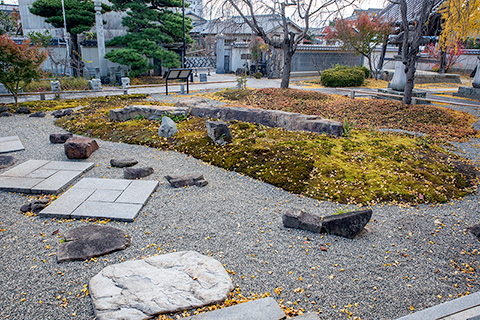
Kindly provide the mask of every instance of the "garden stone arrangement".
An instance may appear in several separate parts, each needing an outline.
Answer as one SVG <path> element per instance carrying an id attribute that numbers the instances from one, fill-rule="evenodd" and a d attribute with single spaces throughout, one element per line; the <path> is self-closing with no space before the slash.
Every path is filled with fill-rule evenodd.
<path id="1" fill-rule="evenodd" d="M 94 163 L 80 162 L 54 161 L 43 160 L 29 160 L 1 174 L 0 175 L 0 190 L 40 194 L 38 193 L 56 194 L 60 192 L 83 173 L 93 167 Z"/>
<path id="2" fill-rule="evenodd" d="M 232 280 L 220 262 L 214 259 L 193 251 L 184 251 L 161 255 L 140 260 L 111 265 L 105 268 L 90 280 L 89 287 L 97 319 L 102 320 L 139 319 L 147 319 L 158 314 L 178 311 L 216 303 L 224 300 L 233 288 Z"/>
<path id="3" fill-rule="evenodd" d="M 239 107 L 228 107 L 214 106 L 207 99 L 199 98 L 190 98 L 178 102 L 175 107 L 163 106 L 130 106 L 120 109 L 113 109 L 109 111 L 111 121 L 125 121 L 129 119 L 133 119 L 138 116 L 153 120 L 158 119 L 165 115 L 191 115 L 196 117 L 220 119 L 224 121 L 228 121 L 235 120 L 252 123 L 257 123 L 271 127 L 279 127 L 294 131 L 307 131 L 325 134 L 335 136 L 341 136 L 343 133 L 343 125 L 339 122 L 326 119 L 316 116 L 311 116 L 295 113 L 281 111 Z"/>

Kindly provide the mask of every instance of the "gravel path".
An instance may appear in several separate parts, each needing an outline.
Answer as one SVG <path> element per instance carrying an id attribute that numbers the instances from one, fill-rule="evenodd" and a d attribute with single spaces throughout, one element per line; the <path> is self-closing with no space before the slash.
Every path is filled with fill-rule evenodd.
<path id="1" fill-rule="evenodd" d="M 321 202 L 292 194 L 233 172 L 229 172 L 178 153 L 131 145 L 99 141 L 100 148 L 88 160 L 97 164 L 85 177 L 123 178 L 121 169 L 107 167 L 111 157 L 134 156 L 141 166 L 152 166 L 156 172 L 147 179 L 159 179 L 161 184 L 133 223 L 108 222 L 108 225 L 124 229 L 132 238 L 132 245 L 125 250 L 90 261 L 57 264 L 55 255 L 56 247 L 65 231 L 91 222 L 80 220 L 62 220 L 31 217 L 18 213 L 20 206 L 28 201 L 29 197 L 21 194 L 0 192 L 0 266 L 0 319 L 94 319 L 91 299 L 83 291 L 89 280 L 107 265 L 173 251 L 192 250 L 215 257 L 233 272 L 232 279 L 243 294 L 270 292 L 275 299 L 289 305 L 294 303 L 308 311 L 320 311 L 320 319 L 347 319 L 348 314 L 361 319 L 394 319 L 412 312 L 453 299 L 468 292 L 480 291 L 478 273 L 480 257 L 476 251 L 480 244 L 465 228 L 479 222 L 479 196 L 475 195 L 443 205 L 406 207 L 394 205 L 377 205 L 372 207 L 374 214 L 366 233 L 354 240 L 283 228 L 280 215 L 284 209 L 293 207 L 324 215 L 348 207 L 330 202 Z M 49 133 L 59 133 L 64 131 L 54 126 L 52 117 L 38 118 L 17 115 L 0 119 L 0 136 L 18 135 L 27 150 L 14 153 L 18 163 L 31 159 L 66 160 L 62 145 L 51 145 L 48 139 Z M 171 188 L 163 177 L 167 174 L 180 174 L 201 171 L 210 184 L 204 188 Z M 478 148 L 472 143 L 465 147 L 471 157 L 478 157 Z M 467 264 L 475 268 L 474 273 L 464 273 Z M 283 288 L 280 296 L 273 292 L 278 287 Z M 328 251 L 320 251 L 320 245 L 326 246 Z"/>

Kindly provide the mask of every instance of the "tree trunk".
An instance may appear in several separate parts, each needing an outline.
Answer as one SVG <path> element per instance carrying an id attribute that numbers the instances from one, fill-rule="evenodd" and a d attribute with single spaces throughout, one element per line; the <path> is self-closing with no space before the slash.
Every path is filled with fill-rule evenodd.
<path id="1" fill-rule="evenodd" d="M 290 79 L 291 69 L 292 57 L 295 51 L 291 50 L 290 51 L 290 46 L 284 46 L 283 49 L 284 56 L 283 71 L 281 84 L 281 88 L 284 89 L 288 88 Z"/>
<path id="2" fill-rule="evenodd" d="M 446 51 L 443 49 L 441 49 L 440 59 L 439 72 L 441 74 L 445 74 L 446 72 L 446 62 L 447 58 Z"/>
<path id="3" fill-rule="evenodd" d="M 408 60 L 406 75 L 406 81 L 403 100 L 404 104 L 411 104 L 412 98 L 412 93 L 414 86 L 414 80 L 416 68 L 415 65 L 416 59 L 412 58 Z"/>
<path id="4" fill-rule="evenodd" d="M 74 34 L 70 35 L 71 42 L 71 46 L 70 50 L 71 50 L 70 54 L 73 71 L 75 77 L 79 77 L 82 75 L 83 63 L 81 56 L 81 50 L 78 41 L 78 35 Z"/>
<path id="5" fill-rule="evenodd" d="M 371 53 L 366 56 L 366 57 L 368 61 L 369 69 L 370 73 L 370 77 L 368 78 L 373 78 L 373 70 L 371 58 Z M 377 78 L 377 76 L 375 72 L 375 81 Z"/>
<path id="6" fill-rule="evenodd" d="M 383 42 L 380 58 L 377 67 L 377 71 L 381 71 L 383 68 L 384 61 L 386 53 L 387 45 L 388 40 L 385 40 L 384 44 Z"/>

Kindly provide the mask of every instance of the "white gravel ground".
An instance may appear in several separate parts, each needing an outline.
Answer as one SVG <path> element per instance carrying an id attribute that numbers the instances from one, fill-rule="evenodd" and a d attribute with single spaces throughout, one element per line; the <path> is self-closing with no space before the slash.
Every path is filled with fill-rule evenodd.
<path id="1" fill-rule="evenodd" d="M 374 213 L 367 232 L 352 240 L 298 230 L 286 230 L 281 223 L 282 210 L 293 207 L 324 215 L 333 213 L 346 206 L 330 202 L 322 202 L 292 194 L 233 172 L 229 172 L 178 153 L 131 145 L 99 141 L 100 148 L 88 160 L 97 164 L 85 177 L 122 178 L 122 170 L 108 167 L 110 158 L 132 156 L 139 161 L 139 166 L 152 166 L 156 172 L 146 179 L 159 179 L 161 184 L 133 223 L 107 223 L 124 230 L 132 237 L 132 245 L 125 250 L 91 261 L 57 264 L 55 255 L 56 247 L 65 231 L 90 222 L 79 220 L 69 221 L 26 216 L 18 212 L 21 205 L 27 202 L 30 197 L 20 194 L 0 192 L 0 319 L 94 319 L 91 298 L 83 291 L 89 280 L 107 265 L 172 251 L 193 250 L 213 256 L 234 272 L 231 279 L 243 294 L 270 292 L 274 298 L 287 304 L 294 303 L 308 311 L 320 311 L 320 319 L 347 319 L 348 314 L 361 319 L 394 319 L 424 308 L 454 299 L 460 295 L 479 291 L 478 270 L 480 266 L 479 241 L 464 229 L 479 222 L 479 195 L 474 195 L 446 204 L 409 207 L 394 205 L 377 205 L 372 208 Z M 64 131 L 54 126 L 52 117 L 38 118 L 17 115 L 0 119 L 0 136 L 18 135 L 27 150 L 13 153 L 18 163 L 31 159 L 66 160 L 62 145 L 49 144 L 49 133 L 59 133 Z M 171 188 L 163 176 L 167 174 L 181 174 L 190 172 L 202 172 L 210 185 L 203 188 L 194 187 L 178 189 Z M 471 143 L 460 145 L 472 158 L 478 157 L 478 147 Z M 476 270 L 465 274 L 467 264 Z M 273 292 L 278 287 L 283 288 L 280 296 Z M 320 251 L 320 245 L 326 246 L 328 251 Z"/>

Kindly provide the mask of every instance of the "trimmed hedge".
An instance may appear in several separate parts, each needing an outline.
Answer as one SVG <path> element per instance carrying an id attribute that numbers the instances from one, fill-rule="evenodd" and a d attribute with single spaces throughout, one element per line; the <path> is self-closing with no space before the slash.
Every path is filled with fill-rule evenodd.
<path id="1" fill-rule="evenodd" d="M 364 82 L 366 73 L 363 68 L 359 67 L 352 67 L 338 66 L 333 69 L 328 69 L 323 71 L 321 75 L 321 81 L 322 85 L 330 87 L 342 87 L 361 86 Z"/>

